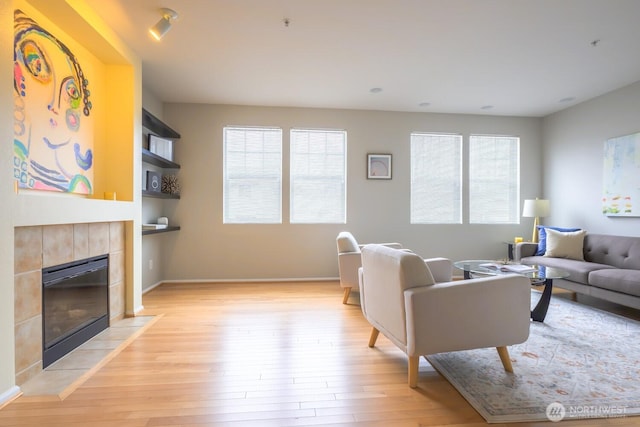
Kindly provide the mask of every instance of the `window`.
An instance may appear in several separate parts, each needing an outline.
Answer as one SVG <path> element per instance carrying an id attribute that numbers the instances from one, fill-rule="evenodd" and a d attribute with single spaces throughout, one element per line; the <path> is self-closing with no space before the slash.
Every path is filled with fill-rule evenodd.
<path id="1" fill-rule="evenodd" d="M 261 128 L 225 127 L 223 136 L 224 154 L 223 223 L 281 223 L 282 151 L 282 130 L 274 128 Z"/>
<path id="2" fill-rule="evenodd" d="M 458 135 L 415 133 L 411 133 L 411 194 L 410 223 L 415 224 L 460 224 L 462 219 L 461 208 L 462 153 L 462 136 Z"/>
<path id="3" fill-rule="evenodd" d="M 291 156 L 290 163 L 290 223 L 346 223 L 346 131 L 292 129 L 290 135 Z"/>
<path id="4" fill-rule="evenodd" d="M 471 135 L 469 143 L 469 205 L 470 213 L 469 222 L 473 224 L 519 224 L 519 138 L 510 136 L 489 136 Z"/>

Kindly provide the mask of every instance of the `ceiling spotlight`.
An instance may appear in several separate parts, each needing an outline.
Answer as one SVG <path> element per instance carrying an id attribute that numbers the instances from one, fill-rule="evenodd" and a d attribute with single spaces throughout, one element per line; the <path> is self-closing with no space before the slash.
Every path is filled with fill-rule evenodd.
<path id="1" fill-rule="evenodd" d="M 178 19 L 178 14 L 174 10 L 166 8 L 161 8 L 162 17 L 154 26 L 149 29 L 150 34 L 157 40 L 161 40 L 164 36 L 171 28 L 171 21 Z"/>

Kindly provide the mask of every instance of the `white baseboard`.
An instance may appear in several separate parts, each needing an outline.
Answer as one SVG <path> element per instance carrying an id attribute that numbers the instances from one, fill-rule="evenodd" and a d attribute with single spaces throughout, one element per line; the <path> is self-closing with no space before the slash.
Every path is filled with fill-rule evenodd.
<path id="1" fill-rule="evenodd" d="M 1 394 L 0 395 L 0 408 L 1 408 L 6 404 L 7 404 L 14 399 L 21 395 L 21 390 L 18 386 L 14 386 L 12 387 Z"/>
<path id="2" fill-rule="evenodd" d="M 338 277 L 329 278 L 325 277 L 321 277 L 317 278 L 280 278 L 258 279 L 253 278 L 251 279 L 200 279 L 178 280 L 166 280 L 157 283 L 145 289 L 143 292 L 144 293 L 154 288 L 163 283 L 267 283 L 290 282 L 316 282 L 335 281 L 339 281 Z"/>
<path id="3" fill-rule="evenodd" d="M 144 306 L 141 305 L 139 306 L 132 311 L 134 312 L 128 312 L 130 311 L 125 312 L 125 317 L 135 317 L 137 314 L 138 313 L 144 309 Z"/>
<path id="4" fill-rule="evenodd" d="M 163 281 L 159 281 L 161 282 L 156 282 L 156 283 L 142 290 L 142 293 L 143 295 L 148 292 L 155 288 L 163 283 L 166 283 Z"/>

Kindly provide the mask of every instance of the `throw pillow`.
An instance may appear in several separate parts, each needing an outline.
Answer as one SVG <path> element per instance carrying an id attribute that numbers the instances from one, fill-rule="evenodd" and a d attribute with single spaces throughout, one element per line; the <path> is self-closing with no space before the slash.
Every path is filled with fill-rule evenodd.
<path id="1" fill-rule="evenodd" d="M 537 250 L 535 254 L 537 256 L 543 256 L 546 251 L 546 229 L 550 229 L 563 232 L 569 232 L 580 231 L 580 228 L 572 228 L 556 227 L 540 225 L 541 226 L 537 226 L 538 230 L 538 245 Z"/>
<path id="2" fill-rule="evenodd" d="M 571 232 L 562 232 L 551 229 L 546 230 L 547 236 L 547 240 L 545 257 L 565 258 L 584 261 L 584 256 L 583 251 L 584 237 L 587 232 L 583 230 Z"/>

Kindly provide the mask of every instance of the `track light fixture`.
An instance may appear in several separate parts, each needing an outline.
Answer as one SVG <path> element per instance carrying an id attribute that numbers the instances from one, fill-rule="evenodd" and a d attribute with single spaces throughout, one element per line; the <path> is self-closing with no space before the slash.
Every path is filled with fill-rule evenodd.
<path id="1" fill-rule="evenodd" d="M 149 29 L 150 34 L 157 40 L 161 40 L 164 36 L 171 28 L 171 21 L 178 19 L 178 14 L 174 10 L 167 8 L 161 8 L 162 17 L 154 26 Z"/>

